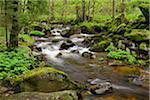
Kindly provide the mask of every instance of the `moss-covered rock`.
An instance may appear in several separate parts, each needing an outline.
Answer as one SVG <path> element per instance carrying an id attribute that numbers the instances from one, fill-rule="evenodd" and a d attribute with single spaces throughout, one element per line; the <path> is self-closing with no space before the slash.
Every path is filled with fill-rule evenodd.
<path id="1" fill-rule="evenodd" d="M 101 41 L 97 44 L 94 44 L 90 49 L 91 51 L 98 52 L 105 51 L 105 50 L 108 46 L 110 44 L 111 40 L 103 40 L 105 41 Z"/>
<path id="2" fill-rule="evenodd" d="M 15 78 L 8 79 L 13 86 L 17 86 L 18 87 L 19 85 L 20 91 L 30 92 L 32 91 L 47 92 L 53 92 L 63 90 L 73 89 L 77 89 L 77 85 L 72 81 L 69 79 L 68 75 L 61 71 L 57 70 L 53 68 L 47 67 L 40 67 L 42 68 L 37 68 L 26 73 L 19 76 Z"/>
<path id="3" fill-rule="evenodd" d="M 125 36 L 126 37 L 131 40 L 136 41 L 148 41 L 150 38 L 150 31 L 146 30 L 138 29 L 133 29 L 131 33 L 126 33 Z"/>
<path id="4" fill-rule="evenodd" d="M 123 23 L 118 26 L 112 26 L 109 31 L 109 33 L 120 34 L 120 35 L 125 33 L 126 31 L 126 25 L 127 24 Z"/>
<path id="5" fill-rule="evenodd" d="M 55 92 L 49 93 L 35 92 L 24 92 L 16 94 L 15 94 L 8 96 L 0 96 L 1 100 L 78 100 L 78 97 L 76 91 L 71 90 L 67 90 L 65 91 Z"/>
<path id="6" fill-rule="evenodd" d="M 144 42 L 143 42 L 139 45 L 139 49 L 142 50 L 148 51 L 148 47 L 146 43 Z"/>
<path id="7" fill-rule="evenodd" d="M 148 23 L 149 21 L 149 14 L 150 8 L 149 3 L 145 4 L 147 3 L 142 3 L 144 4 L 140 4 L 139 7 L 145 18 Z"/>

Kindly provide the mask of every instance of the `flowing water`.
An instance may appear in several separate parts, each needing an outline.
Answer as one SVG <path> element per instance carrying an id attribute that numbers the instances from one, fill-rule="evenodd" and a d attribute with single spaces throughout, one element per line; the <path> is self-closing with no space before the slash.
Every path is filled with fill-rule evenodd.
<path id="1" fill-rule="evenodd" d="M 148 97 L 149 93 L 148 88 L 146 88 L 134 85 L 129 84 L 126 80 L 127 78 L 123 75 L 120 74 L 115 71 L 114 72 L 114 67 L 108 65 L 109 61 L 102 61 L 105 63 L 99 63 L 101 62 L 97 59 L 100 57 L 106 58 L 107 54 L 103 52 L 101 53 L 96 53 L 89 51 L 89 48 L 87 47 L 82 43 L 86 37 L 90 37 L 94 35 L 82 34 L 82 33 L 74 35 L 73 35 L 69 38 L 62 37 L 60 33 L 64 30 L 68 30 L 70 28 L 68 27 L 64 28 L 56 28 L 51 31 L 52 35 L 51 37 L 47 38 L 39 38 L 35 37 L 35 39 L 39 42 L 36 42 L 36 46 L 41 48 L 42 49 L 41 53 L 46 55 L 46 62 L 55 68 L 61 70 L 65 72 L 75 81 L 79 83 L 85 84 L 88 79 L 97 79 L 95 78 L 111 80 L 114 89 L 113 93 L 104 95 L 92 95 L 83 97 L 84 100 L 148 100 Z M 69 39 L 76 45 L 71 47 L 66 50 L 60 50 L 60 47 L 62 43 Z M 92 54 L 93 58 L 94 59 L 92 59 L 88 57 L 82 57 L 83 53 L 86 53 Z"/>

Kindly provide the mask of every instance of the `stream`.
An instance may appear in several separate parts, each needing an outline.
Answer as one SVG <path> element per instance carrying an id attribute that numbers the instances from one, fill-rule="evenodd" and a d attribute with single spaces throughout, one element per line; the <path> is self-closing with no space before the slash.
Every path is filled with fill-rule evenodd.
<path id="1" fill-rule="evenodd" d="M 113 85 L 113 92 L 108 94 L 102 95 L 89 95 L 83 96 L 83 100 L 148 100 L 149 92 L 148 88 L 141 87 L 136 85 L 130 84 L 126 81 L 127 79 L 125 76 L 115 71 L 115 66 L 111 66 L 109 65 L 110 61 L 102 61 L 105 63 L 100 63 L 99 58 L 98 60 L 99 57 L 106 58 L 107 58 L 107 53 L 103 52 L 98 53 L 94 52 L 91 52 L 88 47 L 83 44 L 83 42 L 86 37 L 90 37 L 94 35 L 92 34 L 83 34 L 83 33 L 72 35 L 68 38 L 64 37 L 61 36 L 61 32 L 65 30 L 69 30 L 69 26 L 64 28 L 54 28 L 51 32 L 51 36 L 47 38 L 44 38 L 34 37 L 37 42 L 35 43 L 36 47 L 41 48 L 41 52 L 37 52 L 44 55 L 45 55 L 47 64 L 57 69 L 61 70 L 65 72 L 69 75 L 71 79 L 79 83 L 84 84 L 90 79 L 94 79 L 93 80 L 97 78 L 111 81 Z M 130 65 L 124 65 L 127 66 L 132 66 Z M 34 52 L 38 53 L 35 51 L 34 51 Z M 118 66 L 121 67 L 123 66 Z"/>

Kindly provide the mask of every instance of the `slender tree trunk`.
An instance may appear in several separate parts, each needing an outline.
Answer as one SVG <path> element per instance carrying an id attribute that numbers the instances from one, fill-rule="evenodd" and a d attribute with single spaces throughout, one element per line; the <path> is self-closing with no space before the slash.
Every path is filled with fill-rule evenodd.
<path id="1" fill-rule="evenodd" d="M 19 9 L 19 0 L 14 0 L 9 2 L 12 2 L 12 12 L 13 10 L 12 15 L 12 28 L 10 34 L 10 43 L 9 44 L 10 48 L 14 47 L 18 47 L 18 39 L 19 25 L 18 21 Z"/>
<path id="2" fill-rule="evenodd" d="M 88 22 L 90 19 L 90 8 L 91 2 L 90 1 L 92 0 L 89 0 L 88 5 Z"/>
<path id="3" fill-rule="evenodd" d="M 62 16 L 63 20 L 65 16 L 66 18 L 68 7 L 68 1 L 66 0 L 64 0 L 64 4 L 62 12 Z"/>
<path id="4" fill-rule="evenodd" d="M 8 18 L 7 13 L 7 5 L 8 1 L 6 0 L 5 1 L 5 26 L 6 38 L 6 44 L 7 48 L 9 45 L 8 36 L 8 32 L 7 19 Z"/>
<path id="5" fill-rule="evenodd" d="M 80 20 L 79 9 L 78 2 L 76 2 L 76 21 L 79 22 Z"/>
<path id="6" fill-rule="evenodd" d="M 52 10 L 51 12 L 52 18 L 53 21 L 55 18 L 55 0 L 52 0 L 52 9 L 51 7 Z"/>
<path id="7" fill-rule="evenodd" d="M 86 19 L 86 11 L 85 0 L 82 0 L 82 20 L 85 21 Z"/>
<path id="8" fill-rule="evenodd" d="M 50 11 L 51 13 L 50 8 L 50 0 L 48 0 L 48 22 L 50 25 Z"/>
<path id="9" fill-rule="evenodd" d="M 122 0 L 122 4 L 121 11 L 122 15 L 125 16 L 125 0 Z"/>
<path id="10" fill-rule="evenodd" d="M 95 0 L 93 0 L 93 5 L 92 9 L 93 7 L 92 12 L 92 16 L 93 14 L 92 19 L 94 19 L 95 13 L 95 4 L 96 4 Z"/>
<path id="11" fill-rule="evenodd" d="M 113 0 L 112 5 L 112 17 L 114 18 L 116 14 L 116 9 L 115 0 Z"/>

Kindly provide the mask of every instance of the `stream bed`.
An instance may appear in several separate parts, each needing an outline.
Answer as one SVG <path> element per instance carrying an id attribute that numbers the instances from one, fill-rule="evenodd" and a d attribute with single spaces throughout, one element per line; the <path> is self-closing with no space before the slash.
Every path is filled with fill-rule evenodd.
<path id="1" fill-rule="evenodd" d="M 37 52 L 38 51 L 33 51 L 34 53 L 38 53 L 45 56 L 47 64 L 57 69 L 61 70 L 65 72 L 69 75 L 71 79 L 79 83 L 84 84 L 90 79 L 93 79 L 91 80 L 97 79 L 110 80 L 112 84 L 113 88 L 113 92 L 111 93 L 106 94 L 102 95 L 95 95 L 89 94 L 91 95 L 84 95 L 87 94 L 83 92 L 82 99 L 85 100 L 148 100 L 149 95 L 149 91 L 147 87 L 146 89 L 145 87 L 132 84 L 129 84 L 129 82 L 127 82 L 127 78 L 125 75 L 121 74 L 117 70 L 118 67 L 133 67 L 133 65 L 131 65 L 110 66 L 111 61 L 107 60 L 107 53 L 105 52 L 95 53 L 97 52 L 91 52 L 88 47 L 83 44 L 83 42 L 86 37 L 90 37 L 94 35 L 93 34 L 89 35 L 90 34 L 83 34 L 83 33 L 72 35 L 68 38 L 64 37 L 62 37 L 61 32 L 62 34 L 63 30 L 67 30 L 70 28 L 68 27 L 64 28 L 54 28 L 51 32 L 51 36 L 47 38 L 44 38 L 34 37 L 37 42 L 35 44 L 37 48 L 41 48 L 41 51 Z M 101 60 L 98 58 L 102 58 Z"/>

